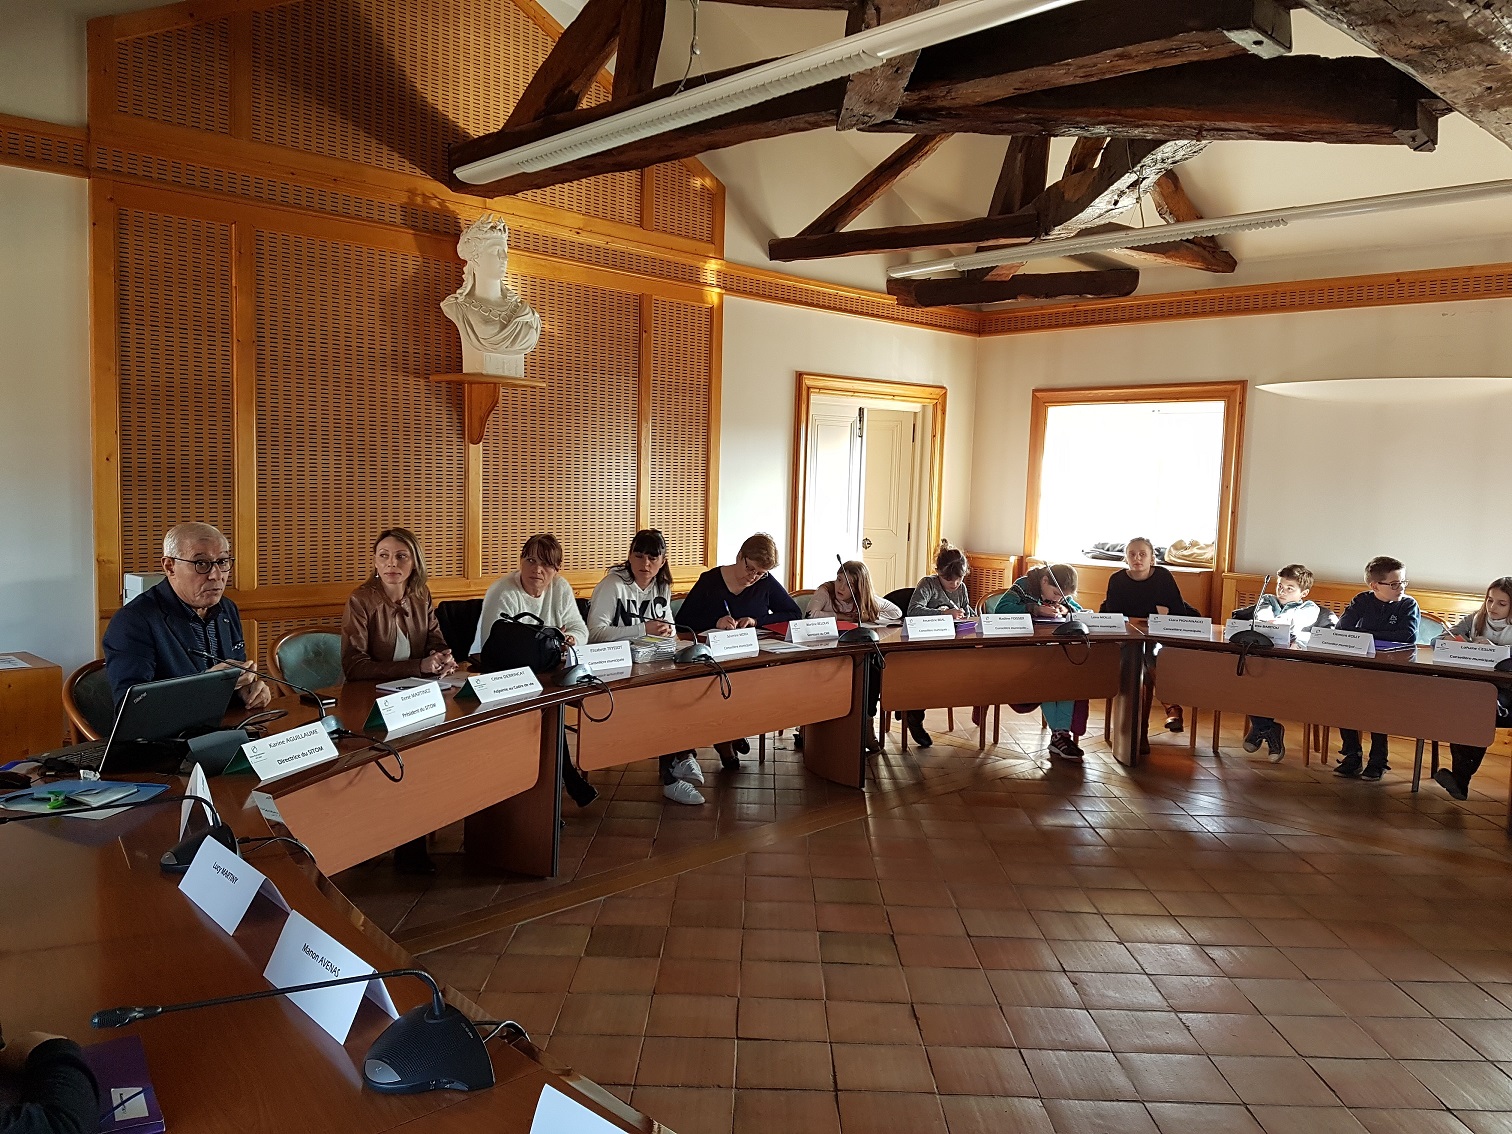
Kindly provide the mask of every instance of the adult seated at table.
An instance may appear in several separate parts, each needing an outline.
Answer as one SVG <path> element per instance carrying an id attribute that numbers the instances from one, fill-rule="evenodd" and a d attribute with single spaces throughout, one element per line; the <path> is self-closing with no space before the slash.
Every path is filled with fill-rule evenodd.
<path id="1" fill-rule="evenodd" d="M 678 616 L 679 625 L 696 632 L 736 629 L 802 619 L 802 612 L 783 586 L 770 573 L 779 564 L 776 544 L 770 535 L 759 533 L 750 537 L 741 545 L 735 563 L 713 568 L 701 574 L 685 599 Z M 737 754 L 750 752 L 748 742 L 742 738 L 735 741 L 718 743 L 715 747 L 726 770 L 736 770 L 741 766 Z"/>
<path id="2" fill-rule="evenodd" d="M 13 1105 L 0 1105 L 0 1134 L 89 1134 L 99 1129 L 100 1106 L 97 1083 L 77 1043 L 63 1037 L 32 1031 L 0 1042 L 0 1088 L 15 1096 Z"/>
<path id="3" fill-rule="evenodd" d="M 441 678 L 457 667 L 442 635 L 432 603 L 422 549 L 414 533 L 404 528 L 391 528 L 381 532 L 373 544 L 373 574 L 351 594 L 343 615 L 341 631 L 342 674 L 350 681 L 385 681 L 410 677 Z M 432 874 L 437 870 L 429 855 L 425 835 L 395 849 L 394 867 L 403 873 Z"/>
<path id="4" fill-rule="evenodd" d="M 163 538 L 161 567 L 166 579 L 119 609 L 110 621 L 103 640 L 107 674 L 117 706 L 132 686 L 146 682 L 193 675 L 213 668 L 248 667 L 240 615 L 233 601 L 224 597 L 233 564 L 229 540 L 211 524 L 192 522 L 176 525 Z M 238 679 L 237 694 L 248 708 L 261 708 L 271 700 L 271 688 L 248 671 Z"/>

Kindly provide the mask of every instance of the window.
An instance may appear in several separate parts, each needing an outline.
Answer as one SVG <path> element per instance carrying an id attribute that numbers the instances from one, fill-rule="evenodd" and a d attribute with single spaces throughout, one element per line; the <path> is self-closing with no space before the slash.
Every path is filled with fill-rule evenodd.
<path id="1" fill-rule="evenodd" d="M 1146 535 L 1162 547 L 1179 538 L 1217 544 L 1217 570 L 1227 570 L 1231 549 L 1239 437 L 1243 408 L 1243 383 L 1182 386 L 1034 391 L 1028 498 L 1026 514 L 1026 552 L 1041 558 L 1075 561 L 1098 541 L 1124 541 L 1135 535 Z"/>

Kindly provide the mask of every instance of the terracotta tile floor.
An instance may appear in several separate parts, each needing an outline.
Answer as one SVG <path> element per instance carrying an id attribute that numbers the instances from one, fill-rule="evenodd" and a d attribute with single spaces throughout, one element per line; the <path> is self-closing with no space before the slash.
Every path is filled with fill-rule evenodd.
<path id="1" fill-rule="evenodd" d="M 651 762 L 593 777 L 603 796 L 585 812 L 567 805 L 563 877 L 547 882 L 472 876 L 458 853 L 459 830 L 439 836 L 441 874 L 416 883 L 377 860 L 340 876 L 337 884 L 399 939 L 438 928 L 451 944 L 423 954 L 425 965 L 490 1011 L 519 1020 L 556 1059 L 571 1064 L 681 1134 L 735 1131 L 986 1132 L 1512 1134 L 1512 847 L 1505 830 L 1507 764 L 1492 757 L 1468 803 L 1450 802 L 1430 781 L 1416 797 L 1409 792 L 1410 746 L 1394 740 L 1395 769 L 1380 785 L 1336 779 L 1329 768 L 1244 755 L 1235 732 L 1217 757 L 1161 736 L 1148 763 L 1131 773 L 1108 756 L 1095 718 L 1084 769 L 1047 765 L 1036 718 L 1005 713 L 1003 743 L 981 755 L 964 709 L 952 735 L 932 712 L 933 749 L 883 753 L 865 797 L 815 780 L 785 745 L 733 777 L 709 771 L 706 808 L 661 803 Z M 533 920 L 509 920 L 528 901 Z"/>

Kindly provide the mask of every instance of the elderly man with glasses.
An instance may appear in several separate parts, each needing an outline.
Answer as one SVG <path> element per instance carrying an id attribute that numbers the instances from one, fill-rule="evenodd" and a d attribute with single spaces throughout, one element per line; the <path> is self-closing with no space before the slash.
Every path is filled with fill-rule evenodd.
<path id="1" fill-rule="evenodd" d="M 106 669 L 117 705 L 135 684 L 198 673 L 211 668 L 247 667 L 240 616 L 235 604 L 224 596 L 234 562 L 227 538 L 216 528 L 206 523 L 182 523 L 164 535 L 162 566 L 166 579 L 127 604 L 112 617 L 103 640 Z M 248 708 L 258 709 L 271 701 L 271 690 L 249 671 L 237 682 L 238 695 Z"/>

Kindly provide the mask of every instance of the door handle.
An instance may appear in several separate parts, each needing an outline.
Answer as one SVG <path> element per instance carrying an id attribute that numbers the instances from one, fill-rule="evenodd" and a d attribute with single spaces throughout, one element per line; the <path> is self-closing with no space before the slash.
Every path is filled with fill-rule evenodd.
<path id="1" fill-rule="evenodd" d="M 872 541 L 868 538 L 863 538 L 861 542 L 861 547 L 864 549 L 870 549 L 873 545 Z"/>

